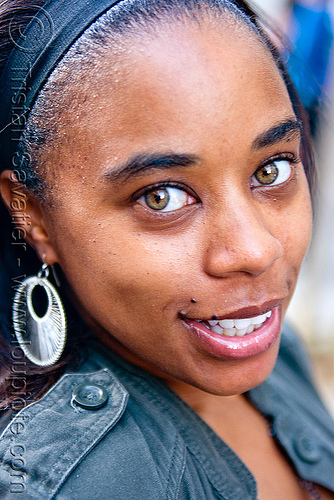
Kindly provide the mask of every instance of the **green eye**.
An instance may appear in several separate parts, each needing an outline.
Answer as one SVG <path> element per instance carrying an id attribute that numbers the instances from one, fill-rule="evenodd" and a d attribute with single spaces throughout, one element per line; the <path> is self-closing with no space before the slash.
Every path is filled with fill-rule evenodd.
<path id="1" fill-rule="evenodd" d="M 271 165 L 267 165 L 263 167 L 262 167 L 255 172 L 255 176 L 257 180 L 260 184 L 267 185 L 273 184 L 276 180 L 278 178 L 279 172 L 278 168 L 273 164 Z"/>
<path id="2" fill-rule="evenodd" d="M 263 186 L 276 186 L 282 184 L 288 180 L 292 176 L 293 172 L 293 167 L 290 161 L 286 160 L 276 160 L 271 163 L 261 167 L 257 169 L 252 178 L 254 187 Z"/>
<path id="3" fill-rule="evenodd" d="M 170 198 L 170 197 L 166 188 L 161 188 L 163 189 L 156 189 L 152 191 L 151 191 L 145 195 L 145 201 L 148 207 L 154 210 L 161 210 L 165 209 L 169 202 Z"/>
<path id="4" fill-rule="evenodd" d="M 176 211 L 187 205 L 190 205 L 198 201 L 186 191 L 180 188 L 172 186 L 159 186 L 149 190 L 137 200 L 138 203 L 145 207 L 155 211 L 168 212 Z"/>

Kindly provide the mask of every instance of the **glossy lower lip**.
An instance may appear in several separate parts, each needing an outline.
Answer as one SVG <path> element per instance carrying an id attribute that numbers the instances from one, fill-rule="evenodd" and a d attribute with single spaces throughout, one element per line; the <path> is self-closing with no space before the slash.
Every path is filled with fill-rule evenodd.
<path id="1" fill-rule="evenodd" d="M 276 341 L 280 335 L 281 317 L 280 307 L 277 307 L 272 310 L 272 316 L 256 331 L 243 337 L 233 337 L 223 336 L 210 331 L 203 324 L 191 319 L 185 318 L 183 320 L 190 330 L 213 355 L 225 359 L 244 359 L 258 355 L 269 349 Z"/>

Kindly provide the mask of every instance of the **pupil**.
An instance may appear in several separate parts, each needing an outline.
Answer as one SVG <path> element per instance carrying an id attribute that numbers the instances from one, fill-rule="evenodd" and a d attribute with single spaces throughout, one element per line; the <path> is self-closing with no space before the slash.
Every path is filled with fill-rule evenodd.
<path id="1" fill-rule="evenodd" d="M 268 165 L 258 170 L 255 175 L 259 183 L 267 185 L 271 184 L 277 179 L 279 172 L 278 173 L 278 168 L 274 165 Z"/>
<path id="2" fill-rule="evenodd" d="M 167 205 L 169 201 L 169 195 L 167 190 L 165 189 L 158 189 L 160 190 L 155 190 L 150 192 L 146 194 L 145 198 L 146 202 L 149 207 L 150 208 L 154 210 L 160 210 L 164 209 Z"/>

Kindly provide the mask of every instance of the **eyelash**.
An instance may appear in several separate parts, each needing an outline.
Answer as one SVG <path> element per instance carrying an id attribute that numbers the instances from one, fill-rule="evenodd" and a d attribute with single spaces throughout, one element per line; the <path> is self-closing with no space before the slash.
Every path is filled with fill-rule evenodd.
<path id="1" fill-rule="evenodd" d="M 258 167 L 252 176 L 252 178 L 256 177 L 256 173 L 267 167 L 274 165 L 276 163 L 283 162 L 287 162 L 290 166 L 295 165 L 301 162 L 301 159 L 293 154 L 282 154 L 282 155 L 271 157 Z M 287 179 L 277 184 L 274 184 L 277 178 L 272 182 L 265 183 L 260 183 L 257 179 L 252 181 L 251 182 L 251 187 L 254 188 L 262 187 L 263 188 L 270 187 L 268 188 L 278 187 L 282 186 L 292 178 L 294 173 L 292 166 L 291 169 L 291 173 Z"/>
<path id="2" fill-rule="evenodd" d="M 190 190 L 188 186 L 174 181 L 167 181 L 154 184 L 136 193 L 132 197 L 133 202 L 138 202 L 143 197 L 143 203 L 138 203 L 148 210 L 157 213 L 164 214 L 177 211 L 186 206 L 195 204 L 195 202 L 190 203 L 184 202 L 183 206 L 173 210 L 164 210 L 168 205 L 170 200 L 170 196 L 167 190 L 169 188 L 175 188 L 183 192 L 185 197 L 191 197 L 198 202 L 198 198 L 195 193 Z M 288 162 L 291 166 L 301 162 L 300 158 L 292 154 L 285 154 L 270 158 L 258 167 L 250 179 L 253 179 L 260 170 L 279 162 Z M 160 190 L 163 191 L 163 190 L 167 191 L 168 198 L 165 207 L 161 208 L 153 208 L 148 205 L 148 196 L 153 193 Z M 273 184 L 277 178 L 272 182 L 262 184 L 257 180 L 251 182 L 251 186 L 254 190 L 259 187 L 264 188 L 268 188 L 279 187 L 289 181 L 293 175 L 293 171 L 289 177 L 289 178 L 278 184 Z M 162 199 L 161 203 L 164 204 L 165 200 Z M 156 199 L 152 200 L 159 203 Z"/>
<path id="3" fill-rule="evenodd" d="M 173 181 L 164 181 L 166 182 L 158 183 L 154 184 L 134 194 L 133 201 L 139 202 L 140 198 L 145 198 L 145 203 L 139 203 L 145 208 L 153 212 L 160 213 L 164 214 L 179 210 L 185 206 L 189 205 L 193 205 L 198 199 L 195 193 L 186 186 L 184 184 Z M 195 201 L 191 203 L 185 202 L 183 206 L 177 209 L 173 210 L 155 209 L 148 206 L 147 196 L 151 194 L 160 190 L 167 190 L 168 188 L 173 189 L 173 188 L 177 189 L 184 194 L 185 197 L 193 198 Z M 168 199 L 167 204 L 169 203 L 170 199 L 170 194 Z"/>

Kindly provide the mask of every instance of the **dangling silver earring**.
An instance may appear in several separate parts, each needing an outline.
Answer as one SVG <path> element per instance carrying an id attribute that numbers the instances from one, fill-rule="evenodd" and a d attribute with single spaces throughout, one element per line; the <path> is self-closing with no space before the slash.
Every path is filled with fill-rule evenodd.
<path id="1" fill-rule="evenodd" d="M 47 265 L 43 264 L 42 268 L 37 275 L 26 278 L 20 285 L 15 293 L 13 307 L 13 323 L 15 334 L 20 346 L 28 359 L 38 366 L 50 366 L 56 363 L 59 359 L 64 351 L 66 340 L 66 318 L 64 308 L 56 288 L 48 281 L 49 269 Z M 33 303 L 33 292 L 36 291 L 36 287 L 42 287 L 47 299 L 47 304 L 46 311 L 43 316 L 39 316 L 36 312 Z"/>

